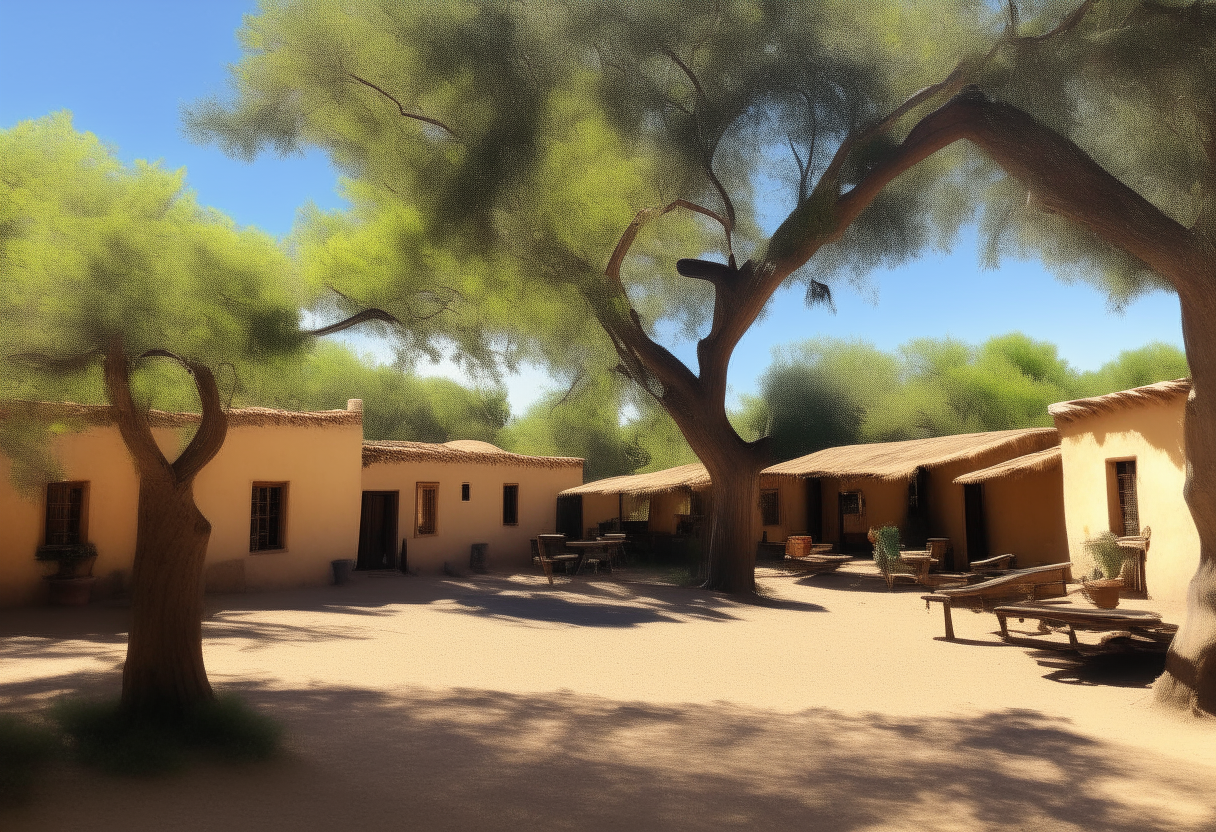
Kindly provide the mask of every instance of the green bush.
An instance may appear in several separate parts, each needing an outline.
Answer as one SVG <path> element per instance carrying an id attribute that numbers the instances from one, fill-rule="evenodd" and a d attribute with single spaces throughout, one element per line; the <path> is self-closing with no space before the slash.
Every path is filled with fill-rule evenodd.
<path id="1" fill-rule="evenodd" d="M 0 714 L 0 808 L 21 803 L 26 799 L 37 771 L 51 760 L 60 751 L 61 743 L 53 731 L 24 717 L 12 714 Z"/>
<path id="2" fill-rule="evenodd" d="M 204 704 L 182 718 L 164 719 L 133 716 L 124 712 L 117 701 L 60 700 L 52 709 L 52 717 L 70 738 L 77 758 L 84 764 L 110 773 L 136 775 L 165 773 L 179 769 L 192 757 L 200 756 L 231 761 L 259 760 L 273 756 L 279 749 L 282 731 L 279 724 L 251 709 L 235 696 L 222 695 Z"/>
<path id="3" fill-rule="evenodd" d="M 1117 538 L 1112 532 L 1106 531 L 1094 538 L 1084 541 L 1083 547 L 1093 560 L 1096 569 L 1094 578 L 1114 578 L 1119 576 L 1127 551 L 1117 544 Z"/>
<path id="4" fill-rule="evenodd" d="M 897 564 L 900 556 L 900 532 L 898 526 L 888 525 L 874 531 L 874 560 L 882 571 L 893 571 L 897 568 Z"/>

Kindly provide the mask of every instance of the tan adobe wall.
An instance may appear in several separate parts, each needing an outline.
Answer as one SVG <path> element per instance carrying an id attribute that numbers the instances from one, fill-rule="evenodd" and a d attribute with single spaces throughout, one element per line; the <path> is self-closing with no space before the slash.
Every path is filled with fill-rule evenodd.
<path id="1" fill-rule="evenodd" d="M 787 477 L 778 477 L 772 485 L 765 483 L 761 490 L 775 488 L 778 492 L 778 523 L 774 525 L 762 525 L 763 516 L 758 504 L 754 510 L 754 527 L 767 533 L 767 539 L 771 542 L 783 542 L 791 535 L 807 534 L 806 509 L 806 480 Z"/>
<path id="2" fill-rule="evenodd" d="M 582 499 L 582 512 L 584 532 L 588 528 L 595 527 L 602 522 L 607 522 L 619 517 L 620 509 L 619 494 L 583 494 Z"/>
<path id="3" fill-rule="evenodd" d="M 1093 566 L 1081 543 L 1112 527 L 1109 505 L 1107 467 L 1110 461 L 1132 459 L 1136 460 L 1138 510 L 1141 526 L 1151 526 L 1152 536 L 1146 564 L 1146 580 L 1149 596 L 1166 607 L 1184 608 L 1187 589 L 1199 563 L 1199 543 L 1197 531 L 1183 497 L 1185 467 L 1183 421 L 1185 398 L 1173 402 L 1143 405 L 1057 424 L 1062 437 L 1062 456 L 1064 505 L 1069 550 L 1078 576 L 1092 572 Z"/>
<path id="4" fill-rule="evenodd" d="M 861 522 L 863 533 L 870 527 L 879 527 L 890 524 L 900 526 L 902 534 L 907 511 L 908 486 L 906 481 L 886 481 L 875 478 L 846 478 L 824 477 L 821 481 L 821 489 L 824 541 L 839 545 L 839 512 L 838 493 L 860 491 L 864 499 L 864 512 Z"/>
<path id="5" fill-rule="evenodd" d="M 209 590 L 232 591 L 324 584 L 331 581 L 330 560 L 355 557 L 358 538 L 362 429 L 358 424 L 313 426 L 230 426 L 224 447 L 195 480 L 195 499 L 213 527 L 206 560 Z M 98 548 L 96 597 L 117 593 L 128 585 L 134 557 L 138 485 L 134 467 L 115 427 L 104 426 L 58 437 L 53 446 L 68 481 L 88 481 L 85 537 Z M 28 501 L 15 492 L 9 478 L 10 462 L 0 455 L 0 605 L 41 603 L 46 597 L 43 566 L 34 561 L 34 548 L 43 542 L 45 523 L 45 488 Z M 249 553 L 251 487 L 254 482 L 286 482 L 285 549 L 273 552 Z M 175 458 L 188 434 L 174 428 L 153 430 L 156 441 L 169 458 Z"/>
<path id="6" fill-rule="evenodd" d="M 997 478 L 983 483 L 984 505 L 990 555 L 1011 553 L 1017 556 L 1016 565 L 1021 568 L 1069 561 L 1069 552 L 1064 509 L 1064 490 L 1060 467 L 1027 474 L 1017 478 Z"/>
<path id="7" fill-rule="evenodd" d="M 223 449 L 197 477 L 195 485 L 196 502 L 213 527 L 207 555 L 211 591 L 260 590 L 331 584 L 332 578 L 331 560 L 356 557 L 359 536 L 362 428 L 359 424 L 334 426 L 230 427 Z M 286 483 L 284 549 L 250 553 L 251 489 L 254 483 Z"/>
<path id="8" fill-rule="evenodd" d="M 471 543 L 488 543 L 487 564 L 492 569 L 522 569 L 531 567 L 530 539 L 555 530 L 557 493 L 583 483 L 581 466 L 546 468 L 431 462 L 376 463 L 362 469 L 362 491 L 399 491 L 398 536 L 407 542 L 407 568 L 425 573 L 441 572 L 445 560 L 459 567 L 468 567 Z M 437 535 L 418 536 L 415 524 L 416 484 L 439 483 Z M 518 526 L 504 526 L 502 522 L 503 484 L 519 484 Z M 470 483 L 470 501 L 461 501 L 461 483 Z M 584 507 L 584 527 L 592 524 Z"/>

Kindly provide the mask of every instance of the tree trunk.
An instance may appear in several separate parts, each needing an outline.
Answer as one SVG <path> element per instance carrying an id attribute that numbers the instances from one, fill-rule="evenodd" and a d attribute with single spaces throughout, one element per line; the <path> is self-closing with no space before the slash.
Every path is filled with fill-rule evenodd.
<path id="1" fill-rule="evenodd" d="M 1211 336 L 1213 323 L 1216 319 L 1216 299 L 1209 290 L 1196 297 L 1191 293 L 1181 294 L 1184 343 L 1192 378 L 1192 389 L 1187 402 L 1185 418 L 1185 434 L 1187 463 L 1184 495 L 1197 529 L 1200 543 L 1200 565 L 1189 586 L 1186 616 L 1167 653 L 1165 674 L 1154 685 L 1156 701 L 1170 706 L 1216 715 L 1216 344 Z"/>
<path id="2" fill-rule="evenodd" d="M 756 509 L 759 498 L 759 473 L 764 464 L 753 454 L 740 456 L 731 464 L 707 465 L 713 485 L 708 551 L 709 570 L 705 588 L 737 594 L 744 594 L 756 591 L 754 574 L 756 550 L 759 537 L 754 526 Z"/>
<path id="3" fill-rule="evenodd" d="M 204 667 L 201 642 L 203 606 L 203 568 L 211 527 L 194 502 L 192 484 L 196 475 L 219 451 L 226 436 L 227 418 L 222 409 L 214 377 L 207 367 L 162 351 L 150 351 L 143 356 L 170 357 L 182 364 L 192 375 L 203 406 L 199 427 L 191 441 L 175 461 L 170 464 L 156 444 L 146 413 L 135 405 L 130 391 L 130 367 L 121 339 L 115 337 L 107 351 L 104 369 L 107 394 L 117 426 L 135 465 L 140 481 L 132 598 L 132 621 L 123 676 L 122 706 L 132 716 L 177 719 L 213 696 Z"/>
<path id="4" fill-rule="evenodd" d="M 126 711 L 144 716 L 177 717 L 214 696 L 204 668 L 201 640 L 203 609 L 203 569 L 211 527 L 194 503 L 191 482 L 184 485 L 141 476 L 132 596 L 133 616 L 123 677 L 122 703 Z"/>

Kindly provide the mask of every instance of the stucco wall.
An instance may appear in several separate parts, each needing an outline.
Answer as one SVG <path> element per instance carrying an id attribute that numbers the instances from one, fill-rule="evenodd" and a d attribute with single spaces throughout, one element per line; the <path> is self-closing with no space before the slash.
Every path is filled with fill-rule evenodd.
<path id="1" fill-rule="evenodd" d="M 358 539 L 362 429 L 356 425 L 230 427 L 223 448 L 195 480 L 195 501 L 213 526 L 206 559 L 209 588 L 220 590 L 262 589 L 328 583 L 331 579 L 330 560 L 355 556 Z M 60 436 L 52 444 L 67 481 L 87 481 L 85 539 L 97 546 L 95 596 L 111 594 L 127 587 L 134 558 L 138 482 L 134 467 L 115 427 L 95 427 L 88 431 Z M 46 489 L 25 500 L 11 486 L 9 460 L 0 454 L 0 605 L 39 603 L 46 598 L 45 567 L 34 560 L 34 549 L 44 541 Z M 249 553 L 251 487 L 254 482 L 287 482 L 284 551 Z M 182 448 L 184 436 L 178 430 L 156 429 L 153 433 L 160 448 L 172 460 Z"/>
<path id="2" fill-rule="evenodd" d="M 362 491 L 399 491 L 398 534 L 406 543 L 408 569 L 424 572 L 440 572 L 446 560 L 459 567 L 468 567 L 471 543 L 488 543 L 487 566 L 497 569 L 517 569 L 531 567 L 530 539 L 538 534 L 555 532 L 557 493 L 582 483 L 581 465 L 550 469 L 481 464 L 460 464 L 433 462 L 403 462 L 399 463 L 376 463 L 362 470 Z M 415 523 L 416 483 L 439 483 L 437 534 L 418 536 Z M 518 484 L 518 526 L 502 525 L 503 484 Z M 461 501 L 461 484 L 470 483 L 470 501 Z M 584 527 L 595 522 L 584 501 Z"/>
<path id="3" fill-rule="evenodd" d="M 596 527 L 600 523 L 619 518 L 620 508 L 619 494 L 583 494 L 582 499 L 582 506 L 584 534 L 587 528 Z"/>
<path id="4" fill-rule="evenodd" d="M 1016 565 L 1021 568 L 1070 560 L 1065 518 L 1063 481 L 1060 468 L 1026 474 L 1017 478 L 999 478 L 983 483 L 988 542 L 991 555 L 1012 553 L 1017 556 Z"/>
<path id="5" fill-rule="evenodd" d="M 1146 564 L 1146 580 L 1149 596 L 1166 607 L 1184 607 L 1186 590 L 1199 562 L 1199 538 L 1183 497 L 1185 466 L 1183 420 L 1185 400 L 1180 398 L 1174 402 L 1146 404 L 1057 424 L 1062 440 L 1064 506 L 1069 552 L 1078 576 L 1090 573 L 1093 568 L 1082 542 L 1112 528 L 1108 492 L 1107 463 L 1135 458 L 1140 525 L 1152 527 L 1152 536 Z"/>

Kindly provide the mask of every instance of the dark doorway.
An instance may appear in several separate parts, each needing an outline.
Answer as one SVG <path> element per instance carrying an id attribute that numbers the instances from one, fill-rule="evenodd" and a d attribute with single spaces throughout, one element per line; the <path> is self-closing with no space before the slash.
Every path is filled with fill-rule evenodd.
<path id="1" fill-rule="evenodd" d="M 956 570 L 964 570 L 970 561 L 988 558 L 988 549 L 983 501 L 983 484 L 969 484 L 964 486 L 966 539 L 966 560 L 960 563 L 961 558 L 956 554 L 956 562 L 954 566 Z"/>
<path id="2" fill-rule="evenodd" d="M 838 515 L 839 535 L 837 547 L 841 553 L 865 552 L 868 544 L 864 495 L 860 491 L 838 492 Z"/>
<path id="3" fill-rule="evenodd" d="M 394 567 L 397 541 L 398 491 L 363 491 L 362 496 L 361 518 L 358 553 L 356 568 L 362 570 L 387 569 Z"/>
<path id="4" fill-rule="evenodd" d="M 823 543 L 823 526 L 822 495 L 821 480 L 817 478 L 810 478 L 805 480 L 806 486 L 806 520 L 807 532 L 815 543 Z"/>
<path id="5" fill-rule="evenodd" d="M 580 540 L 583 535 L 583 528 L 582 495 L 575 494 L 557 497 L 556 532 L 563 534 L 570 540 Z"/>

